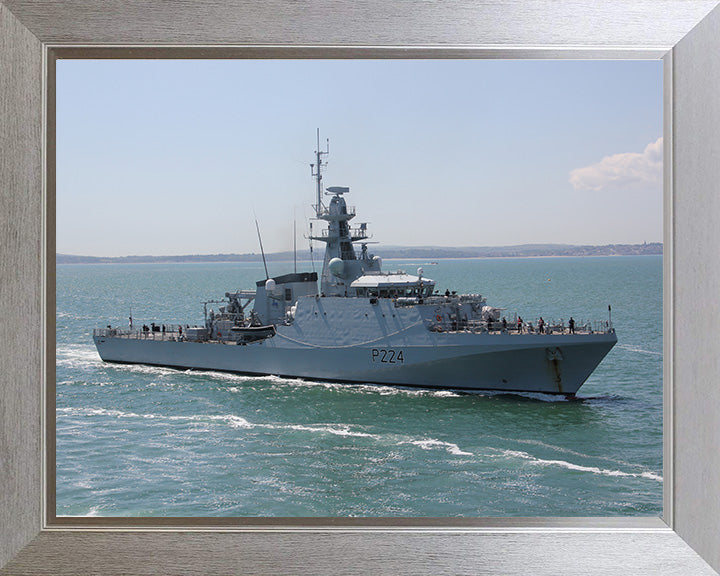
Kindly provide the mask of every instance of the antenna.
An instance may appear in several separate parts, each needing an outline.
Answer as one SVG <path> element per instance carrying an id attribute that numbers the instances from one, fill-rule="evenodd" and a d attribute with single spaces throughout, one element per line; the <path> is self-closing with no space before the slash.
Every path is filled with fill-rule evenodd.
<path id="1" fill-rule="evenodd" d="M 297 247 L 296 224 L 296 220 L 294 217 L 293 224 L 293 241 L 294 269 L 294 273 L 297 273 Z"/>
<path id="2" fill-rule="evenodd" d="M 269 279 L 269 276 L 266 261 L 259 228 L 257 217 L 255 221 L 261 252 L 264 266 L 266 274 L 266 279 Z"/>
<path id="3" fill-rule="evenodd" d="M 310 233 L 308 237 L 309 239 L 309 244 L 311 263 L 313 272 L 315 272 L 313 253 L 312 229 L 312 221 L 310 221 L 309 224 L 310 229 Z"/>
<path id="4" fill-rule="evenodd" d="M 316 179 L 317 187 L 317 203 L 314 207 L 316 211 L 316 216 L 320 217 L 323 209 L 322 200 L 322 166 L 327 164 L 327 162 L 323 162 L 322 155 L 329 155 L 329 138 L 326 142 L 326 151 L 320 151 L 320 144 L 319 127 L 317 130 L 317 150 L 315 151 L 316 157 L 316 164 L 311 164 L 311 175 Z"/>

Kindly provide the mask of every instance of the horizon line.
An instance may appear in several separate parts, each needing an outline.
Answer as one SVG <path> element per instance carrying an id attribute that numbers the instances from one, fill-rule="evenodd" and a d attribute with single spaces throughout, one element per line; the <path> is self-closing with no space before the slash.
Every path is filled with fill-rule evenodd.
<path id="1" fill-rule="evenodd" d="M 397 245 L 387 245 L 383 247 L 388 251 L 395 251 L 399 250 L 408 251 L 427 251 L 431 250 L 440 251 L 478 251 L 482 250 L 489 251 L 532 249 L 599 249 L 617 247 L 627 247 L 625 248 L 663 246 L 663 242 L 629 243 L 587 244 L 552 243 L 528 243 L 513 245 L 487 246 L 448 246 L 426 245 L 417 246 Z M 135 254 L 112 256 L 102 255 L 73 254 L 62 252 L 56 252 L 56 257 L 71 258 L 104 259 L 153 258 L 190 258 L 213 257 L 245 257 L 260 256 L 260 252 L 225 252 L 203 253 L 167 254 Z M 266 256 L 293 255 L 293 250 L 280 251 L 267 253 Z M 310 250 L 306 248 L 295 253 L 299 254 L 310 254 Z M 324 251 L 319 248 L 318 253 Z"/>

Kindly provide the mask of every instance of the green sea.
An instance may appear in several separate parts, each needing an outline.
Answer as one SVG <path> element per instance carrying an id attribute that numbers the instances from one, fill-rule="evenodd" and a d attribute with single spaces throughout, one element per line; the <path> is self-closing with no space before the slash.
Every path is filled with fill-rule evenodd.
<path id="1" fill-rule="evenodd" d="M 56 475 L 57 514 L 79 516 L 201 516 L 306 517 L 329 516 L 385 517 L 524 516 L 660 516 L 662 509 L 662 256 L 620 256 L 573 258 L 508 258 L 426 261 L 386 261 L 383 268 L 415 271 L 420 265 L 438 288 L 481 294 L 511 318 L 516 314 L 534 323 L 539 316 L 549 319 L 606 320 L 610 304 L 619 342 L 573 399 L 537 394 L 463 393 L 322 382 L 102 363 L 91 340 L 93 327 L 126 326 L 131 312 L 135 324 L 203 324 L 203 300 L 218 299 L 231 290 L 251 288 L 265 276 L 262 263 L 66 264 L 57 266 Z M 271 276 L 292 271 L 292 263 L 270 263 Z M 297 270 L 309 270 L 312 264 L 303 261 Z"/>

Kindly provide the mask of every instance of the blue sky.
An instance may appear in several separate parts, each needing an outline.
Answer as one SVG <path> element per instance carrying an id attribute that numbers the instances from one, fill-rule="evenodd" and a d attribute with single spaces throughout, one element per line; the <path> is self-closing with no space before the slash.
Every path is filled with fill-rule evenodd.
<path id="1" fill-rule="evenodd" d="M 317 127 L 331 146 L 323 184 L 349 186 L 348 203 L 358 207 L 357 223 L 367 221 L 376 241 L 390 245 L 486 246 L 552 242 L 580 244 L 637 243 L 662 240 L 662 65 L 661 61 L 355 60 L 324 61 L 62 60 L 57 63 L 57 252 L 69 254 L 106 256 L 258 252 L 254 220 L 257 214 L 266 251 L 292 250 L 292 220 L 296 217 L 299 237 L 305 230 L 315 193 L 309 165 L 314 159 Z"/>

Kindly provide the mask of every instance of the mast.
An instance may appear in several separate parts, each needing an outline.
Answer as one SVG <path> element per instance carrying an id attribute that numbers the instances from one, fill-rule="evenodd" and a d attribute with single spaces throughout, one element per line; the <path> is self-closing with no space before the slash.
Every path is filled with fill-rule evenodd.
<path id="1" fill-rule="evenodd" d="M 315 151 L 316 157 L 316 164 L 311 164 L 311 174 L 316 179 L 317 195 L 317 202 L 314 207 L 316 211 L 316 216 L 319 218 L 323 211 L 322 198 L 322 168 L 323 164 L 327 165 L 327 163 L 323 161 L 322 157 L 329 154 L 329 138 L 326 142 L 326 151 L 320 151 L 320 146 L 319 127 L 317 130 L 317 150 Z M 314 169 L 316 165 L 318 169 Z"/>

